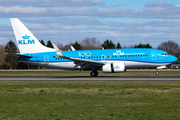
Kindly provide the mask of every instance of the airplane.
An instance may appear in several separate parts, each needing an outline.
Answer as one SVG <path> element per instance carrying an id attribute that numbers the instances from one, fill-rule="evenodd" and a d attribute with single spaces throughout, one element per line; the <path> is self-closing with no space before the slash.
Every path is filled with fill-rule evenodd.
<path id="1" fill-rule="evenodd" d="M 126 71 L 126 69 L 131 68 L 155 68 L 158 70 L 155 72 L 158 76 L 159 72 L 157 71 L 160 69 L 166 68 L 166 65 L 170 64 L 178 60 L 175 56 L 169 54 L 165 51 L 160 50 L 156 49 L 138 48 L 115 49 L 109 49 L 87 50 L 76 50 L 72 47 L 71 46 L 72 51 L 65 51 L 59 50 L 55 44 L 53 44 L 54 49 L 52 48 L 47 47 L 41 44 L 38 40 L 27 28 L 18 18 L 12 18 L 10 19 L 15 36 L 17 44 L 19 48 L 20 52 L 20 53 L 13 54 L 16 55 L 20 61 L 32 64 L 55 69 L 76 70 L 91 70 L 93 71 L 89 74 L 93 77 L 98 76 L 98 74 L 97 70 L 102 70 L 104 74 L 105 73 L 121 73 Z"/>

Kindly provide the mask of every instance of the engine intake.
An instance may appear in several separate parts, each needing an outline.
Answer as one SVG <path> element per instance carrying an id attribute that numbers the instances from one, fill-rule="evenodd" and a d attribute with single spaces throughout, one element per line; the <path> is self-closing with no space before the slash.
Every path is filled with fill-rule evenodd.
<path id="1" fill-rule="evenodd" d="M 106 64 L 102 67 L 103 74 L 104 73 L 118 73 L 125 72 L 126 71 L 125 64 L 123 63 L 108 63 Z"/>

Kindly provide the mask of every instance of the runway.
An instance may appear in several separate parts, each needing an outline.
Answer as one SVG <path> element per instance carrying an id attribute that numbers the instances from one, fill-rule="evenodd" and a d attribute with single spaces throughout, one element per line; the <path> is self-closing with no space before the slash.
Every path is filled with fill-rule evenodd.
<path id="1" fill-rule="evenodd" d="M 79 76 L 70 77 L 72 76 L 0 76 L 0 81 L 180 81 L 180 76 L 108 76 L 100 77 L 102 76 L 96 77 Z"/>

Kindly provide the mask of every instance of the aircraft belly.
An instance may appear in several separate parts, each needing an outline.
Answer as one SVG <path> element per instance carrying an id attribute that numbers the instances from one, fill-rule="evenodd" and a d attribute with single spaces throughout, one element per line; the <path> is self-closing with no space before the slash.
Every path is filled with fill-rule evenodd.
<path id="1" fill-rule="evenodd" d="M 125 63 L 126 68 L 155 68 L 159 66 L 163 66 L 165 64 L 163 63 L 153 63 L 143 62 L 129 61 L 107 61 L 105 62 L 110 62 L 110 63 L 114 62 L 119 63 Z"/>
<path id="2" fill-rule="evenodd" d="M 55 69 L 62 69 L 71 70 L 75 70 L 78 69 L 74 66 L 77 66 L 72 62 L 50 62 L 47 64 L 44 62 L 38 62 L 26 61 L 22 61 L 28 63 L 35 65 L 38 65 L 44 67 Z"/>

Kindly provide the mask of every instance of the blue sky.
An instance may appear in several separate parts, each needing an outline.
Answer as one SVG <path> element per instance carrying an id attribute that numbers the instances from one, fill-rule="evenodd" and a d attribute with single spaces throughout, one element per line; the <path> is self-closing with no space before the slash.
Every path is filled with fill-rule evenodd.
<path id="1" fill-rule="evenodd" d="M 59 42 L 60 43 L 67 44 L 70 42 L 80 41 L 88 37 L 94 37 L 102 43 L 107 39 L 111 40 L 115 43 L 120 42 L 122 46 L 127 45 L 125 46 L 133 45 L 141 43 L 145 44 L 148 43 L 154 47 L 156 47 L 161 43 L 165 41 L 172 40 L 180 44 L 180 0 L 12 0 L 0 0 L 0 44 L 6 44 L 11 38 L 15 43 L 15 39 L 10 22 L 9 18 L 19 18 L 33 33 L 39 40 L 43 39 L 46 43 L 49 39 L 50 40 L 55 43 Z"/>

